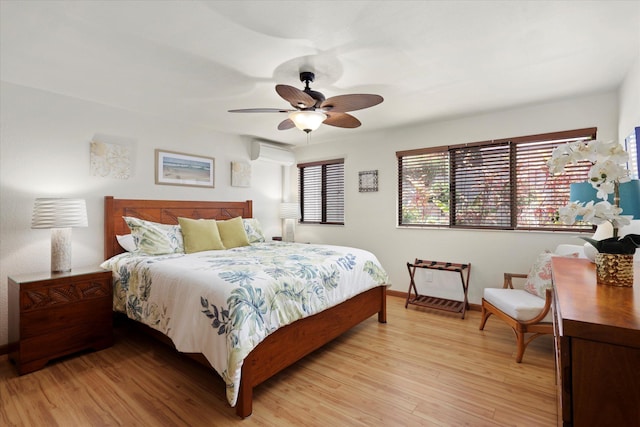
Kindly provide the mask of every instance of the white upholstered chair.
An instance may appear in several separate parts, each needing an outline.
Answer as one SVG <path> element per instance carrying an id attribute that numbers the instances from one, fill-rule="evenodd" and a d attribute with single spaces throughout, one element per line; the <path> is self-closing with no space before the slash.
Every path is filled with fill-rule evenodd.
<path id="1" fill-rule="evenodd" d="M 540 254 L 528 274 L 512 273 L 504 273 L 504 282 L 502 288 L 485 288 L 482 301 L 482 308 L 481 321 L 479 329 L 483 330 L 489 317 L 494 315 L 509 325 L 515 333 L 517 349 L 516 362 L 521 363 L 527 345 L 538 336 L 553 333 L 551 306 L 552 302 L 552 286 L 550 261 L 552 256 L 571 256 L 584 257 L 583 245 L 559 245 L 553 253 Z M 519 288 L 513 278 L 526 279 L 523 287 Z"/>

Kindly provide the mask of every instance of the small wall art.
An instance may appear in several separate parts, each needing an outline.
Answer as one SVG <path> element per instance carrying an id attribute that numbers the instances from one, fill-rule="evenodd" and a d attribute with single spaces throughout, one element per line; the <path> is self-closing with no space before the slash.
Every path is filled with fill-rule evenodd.
<path id="1" fill-rule="evenodd" d="M 90 141 L 90 167 L 91 175 L 96 176 L 127 180 L 131 175 L 131 157 L 130 148 L 124 145 L 107 143 L 96 141 Z"/>
<path id="2" fill-rule="evenodd" d="M 165 185 L 175 185 L 205 187 L 209 187 L 213 188 L 215 185 L 215 159 L 210 157 L 201 156 L 156 149 L 155 183 Z"/>
<path id="3" fill-rule="evenodd" d="M 378 170 L 370 170 L 368 171 L 359 171 L 359 192 L 378 192 Z"/>
<path id="4" fill-rule="evenodd" d="M 231 185 L 235 187 L 250 187 L 251 183 L 251 164 L 247 162 L 243 162 L 233 161 L 231 164 Z"/>

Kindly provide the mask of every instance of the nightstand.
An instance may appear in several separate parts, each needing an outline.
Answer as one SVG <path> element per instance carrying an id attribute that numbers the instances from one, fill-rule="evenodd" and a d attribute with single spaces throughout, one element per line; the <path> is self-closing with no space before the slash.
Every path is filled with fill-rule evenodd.
<path id="1" fill-rule="evenodd" d="M 9 356 L 15 363 L 20 375 L 40 369 L 49 361 L 56 358 L 90 348 L 97 350 L 107 348 L 113 344 L 112 295 L 111 271 L 90 267 L 75 269 L 65 273 L 36 273 L 9 277 L 8 299 L 9 329 Z"/>

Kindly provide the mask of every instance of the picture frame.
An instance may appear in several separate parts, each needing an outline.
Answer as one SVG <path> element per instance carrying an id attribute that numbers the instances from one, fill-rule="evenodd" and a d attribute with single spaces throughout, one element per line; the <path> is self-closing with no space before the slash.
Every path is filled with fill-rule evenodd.
<path id="1" fill-rule="evenodd" d="M 155 183 L 161 185 L 173 185 L 215 188 L 215 158 L 203 156 L 170 151 L 166 150 L 156 149 L 155 154 L 156 159 L 155 166 Z"/>
<path id="2" fill-rule="evenodd" d="M 106 178 L 110 178 L 126 180 L 130 178 L 132 174 L 132 158 L 130 146 L 123 144 L 108 143 L 94 140 L 90 142 L 90 167 L 91 175 Z"/>
<path id="3" fill-rule="evenodd" d="M 235 161 L 231 161 L 231 185 L 234 187 L 251 187 L 251 164 L 247 162 Z"/>
<path id="4" fill-rule="evenodd" d="M 368 171 L 359 171 L 359 192 L 378 192 L 378 170 L 370 170 Z"/>

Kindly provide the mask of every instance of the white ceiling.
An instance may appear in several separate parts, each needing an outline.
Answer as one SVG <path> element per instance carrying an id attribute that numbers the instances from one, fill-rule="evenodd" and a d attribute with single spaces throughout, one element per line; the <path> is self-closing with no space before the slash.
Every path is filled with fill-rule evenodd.
<path id="1" fill-rule="evenodd" d="M 386 98 L 381 105 L 352 113 L 364 123 L 359 129 L 343 129 L 325 126 L 311 134 L 313 142 L 374 130 L 618 88 L 640 50 L 640 1 L 180 1 L 28 1 L 0 0 L 0 78 L 4 81 L 134 111 L 143 112 L 232 133 L 295 144 L 307 143 L 300 130 L 277 131 L 284 114 L 231 114 L 228 109 L 259 107 L 289 108 L 273 89 L 276 83 L 304 88 L 298 77 L 299 71 L 315 71 L 317 80 L 310 86 L 327 97 L 352 93 L 376 93 Z"/>

